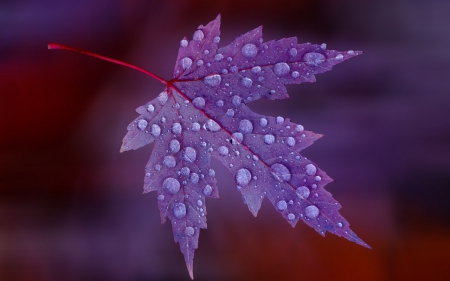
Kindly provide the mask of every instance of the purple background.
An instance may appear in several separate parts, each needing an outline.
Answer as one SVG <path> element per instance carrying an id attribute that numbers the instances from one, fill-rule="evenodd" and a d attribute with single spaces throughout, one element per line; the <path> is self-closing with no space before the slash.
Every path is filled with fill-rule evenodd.
<path id="1" fill-rule="evenodd" d="M 46 50 L 48 41 L 76 46 L 141 66 L 167 79 L 171 76 L 180 40 L 185 36 L 190 38 L 198 25 L 207 23 L 222 13 L 221 47 L 239 35 L 263 24 L 265 41 L 297 35 L 299 42 L 327 43 L 329 49 L 366 51 L 363 55 L 336 66 L 332 72 L 317 75 L 317 83 L 287 86 L 291 99 L 281 101 L 259 101 L 250 105 L 256 112 L 287 117 L 324 137 L 302 153 L 335 179 L 327 188 L 343 206 L 341 212 L 351 224 L 354 231 L 374 249 L 369 250 L 329 233 L 325 239 L 301 222 L 294 229 L 265 201 L 256 219 L 250 214 L 227 171 L 216 163 L 221 200 L 208 200 L 208 230 L 202 230 L 194 261 L 194 280 L 446 280 L 450 274 L 450 108 L 450 2 L 442 0 L 338 1 L 303 0 L 251 1 L 244 0 L 122 1 L 91 0 L 65 1 L 20 1 L 2 0 L 0 9 L 0 280 L 134 280 L 189 280 L 182 255 L 174 242 L 169 222 L 161 226 L 155 193 L 142 195 L 144 168 L 152 146 L 120 154 L 119 149 L 128 123 L 138 116 L 134 109 L 155 97 L 164 88 L 158 82 L 138 72 L 75 53 Z"/>

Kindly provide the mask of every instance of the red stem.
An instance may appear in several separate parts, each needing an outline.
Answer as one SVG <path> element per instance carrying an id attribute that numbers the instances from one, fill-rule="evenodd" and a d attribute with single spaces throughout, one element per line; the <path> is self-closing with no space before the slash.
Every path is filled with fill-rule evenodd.
<path id="1" fill-rule="evenodd" d="M 124 62 L 110 58 L 91 52 L 81 49 L 74 47 L 69 46 L 56 43 L 49 43 L 48 45 L 48 49 L 53 50 L 57 49 L 73 51 L 101 59 L 107 61 L 128 67 L 139 71 L 144 73 L 157 80 L 168 87 L 169 87 L 169 82 L 164 79 L 151 72 L 144 69 L 140 67 Z"/>

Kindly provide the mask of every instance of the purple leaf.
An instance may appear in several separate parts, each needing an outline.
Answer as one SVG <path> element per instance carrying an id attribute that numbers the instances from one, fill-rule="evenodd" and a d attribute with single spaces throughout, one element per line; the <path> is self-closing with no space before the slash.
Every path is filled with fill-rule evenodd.
<path id="1" fill-rule="evenodd" d="M 264 198 L 268 198 L 276 210 L 294 227 L 300 219 L 323 235 L 328 231 L 366 247 L 371 248 L 350 230 L 349 224 L 337 211 L 342 207 L 323 187 L 333 180 L 314 163 L 298 154 L 323 135 L 304 130 L 303 126 L 292 122 L 289 118 L 264 116 L 251 111 L 247 104 L 261 98 L 274 100 L 289 98 L 284 84 L 299 84 L 305 82 L 315 82 L 315 74 L 331 70 L 332 66 L 362 53 L 358 51 L 340 52 L 326 49 L 326 45 L 298 44 L 296 37 L 263 42 L 261 26 L 240 36 L 227 46 L 219 48 L 220 34 L 220 16 L 205 26 L 199 26 L 190 41 L 186 38 L 181 40 L 172 80 L 168 81 L 140 68 L 84 51 L 51 43 L 48 48 L 71 49 L 135 68 L 148 74 L 166 85 L 165 89 L 153 100 L 136 110 L 141 115 L 130 124 L 120 151 L 136 149 L 155 141 L 154 148 L 145 170 L 144 192 L 157 191 L 161 220 L 164 224 L 167 217 L 171 221 L 175 240 L 180 245 L 191 279 L 193 275 L 193 259 L 201 228 L 206 228 L 206 198 L 220 198 L 214 171 L 210 166 L 211 156 L 219 160 L 231 173 L 251 213 L 256 216 Z"/>

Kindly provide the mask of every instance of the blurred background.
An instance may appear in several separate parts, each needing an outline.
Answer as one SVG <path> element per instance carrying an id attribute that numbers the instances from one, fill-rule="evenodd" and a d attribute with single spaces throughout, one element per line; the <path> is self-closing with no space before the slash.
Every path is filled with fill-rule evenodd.
<path id="1" fill-rule="evenodd" d="M 351 224 L 353 230 L 374 249 L 370 250 L 330 234 L 324 238 L 300 221 L 294 229 L 265 201 L 256 219 L 251 215 L 236 189 L 230 174 L 214 161 L 221 199 L 208 201 L 208 230 L 202 230 L 194 261 L 194 280 L 448 280 L 450 273 L 450 51 L 450 1 L 382 0 L 377 1 L 335 0 L 221 0 L 146 1 L 68 0 L 1 0 L 0 5 L 0 280 L 12 281 L 95 280 L 190 280 L 178 244 L 174 243 L 170 223 L 161 226 L 155 193 L 142 195 L 144 171 L 152 146 L 120 154 L 119 150 L 128 123 L 138 116 L 134 109 L 152 99 L 164 88 L 160 83 L 136 71 L 72 52 L 47 50 L 47 42 L 55 42 L 75 46 L 141 66 L 167 79 L 171 76 L 180 41 L 185 36 L 190 39 L 196 28 L 222 14 L 221 47 L 239 35 L 264 24 L 264 41 L 297 35 L 299 42 L 327 43 L 329 50 L 364 50 L 365 54 L 335 67 L 333 71 L 317 76 L 317 83 L 288 86 L 290 100 L 254 102 L 249 106 L 256 112 L 287 117 L 324 137 L 302 152 L 335 179 L 327 188 L 343 206 L 341 212 Z"/>

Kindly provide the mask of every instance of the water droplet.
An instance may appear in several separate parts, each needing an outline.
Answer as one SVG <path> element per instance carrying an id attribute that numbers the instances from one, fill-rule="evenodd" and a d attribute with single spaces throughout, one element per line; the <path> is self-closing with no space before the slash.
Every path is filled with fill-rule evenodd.
<path id="1" fill-rule="evenodd" d="M 229 151 L 227 147 L 223 146 L 220 146 L 218 149 L 219 154 L 223 156 L 224 156 L 228 155 Z"/>
<path id="2" fill-rule="evenodd" d="M 232 104 L 236 107 L 238 107 L 241 103 L 241 97 L 236 95 L 232 97 Z"/>
<path id="3" fill-rule="evenodd" d="M 223 75 L 228 74 L 228 70 L 226 69 L 222 69 L 222 74 L 225 74 Z"/>
<path id="4" fill-rule="evenodd" d="M 264 137 L 264 141 L 266 144 L 270 144 L 269 145 L 274 143 L 275 139 L 275 137 L 274 136 L 270 134 L 266 134 Z"/>
<path id="5" fill-rule="evenodd" d="M 234 116 L 234 110 L 232 109 L 228 109 L 226 113 L 226 116 L 231 118 L 232 117 Z"/>
<path id="6" fill-rule="evenodd" d="M 301 125 L 297 125 L 295 129 L 296 132 L 302 132 L 304 129 L 305 128 Z"/>
<path id="7" fill-rule="evenodd" d="M 191 163 L 195 161 L 196 159 L 196 150 L 194 148 L 190 147 L 186 147 L 184 150 L 183 157 L 184 160 Z"/>
<path id="8" fill-rule="evenodd" d="M 336 224 L 338 225 L 337 226 L 340 228 L 344 225 L 340 222 Z"/>
<path id="9" fill-rule="evenodd" d="M 179 219 L 185 217 L 186 215 L 186 208 L 185 204 L 181 203 L 175 203 L 173 209 L 174 216 Z"/>
<path id="10" fill-rule="evenodd" d="M 209 119 L 206 123 L 206 127 L 209 131 L 214 132 L 216 132 L 220 130 L 221 128 L 219 124 L 213 120 L 211 119 Z"/>
<path id="11" fill-rule="evenodd" d="M 147 111 L 151 113 L 154 112 L 155 109 L 153 105 L 151 104 L 149 104 L 147 108 Z"/>
<path id="12" fill-rule="evenodd" d="M 191 67 L 192 63 L 192 59 L 188 58 L 190 57 L 186 57 L 182 59 L 181 59 L 180 63 L 181 63 L 182 68 L 185 70 Z"/>
<path id="13" fill-rule="evenodd" d="M 326 59 L 324 55 L 320 53 L 313 52 L 309 52 L 304 55 L 303 59 L 307 65 L 312 66 L 317 66 L 323 63 Z"/>
<path id="14" fill-rule="evenodd" d="M 293 71 L 295 72 L 292 72 L 291 76 L 294 78 L 298 78 L 300 74 L 299 73 L 298 71 Z"/>
<path id="15" fill-rule="evenodd" d="M 221 107 L 223 107 L 224 103 L 223 100 L 219 100 L 216 102 L 216 106 Z"/>
<path id="16" fill-rule="evenodd" d="M 315 219 L 319 214 L 319 210 L 316 206 L 312 205 L 311 205 L 307 207 L 306 206 L 305 213 L 308 218 Z"/>
<path id="17" fill-rule="evenodd" d="M 292 137 L 288 137 L 286 140 L 286 144 L 291 147 L 293 147 L 295 144 L 295 139 Z"/>
<path id="18" fill-rule="evenodd" d="M 221 80 L 221 76 L 217 74 L 213 74 L 215 75 L 210 75 L 205 77 L 204 79 L 204 83 L 209 86 L 214 87 L 218 86 L 220 84 Z"/>
<path id="19" fill-rule="evenodd" d="M 278 202 L 277 201 L 277 206 L 276 206 L 279 211 L 283 211 L 287 209 L 287 205 L 286 201 L 282 200 Z"/>
<path id="20" fill-rule="evenodd" d="M 326 50 L 327 46 L 327 44 L 326 43 L 322 43 L 320 46 L 320 47 L 322 50 Z"/>
<path id="21" fill-rule="evenodd" d="M 295 57 L 297 54 L 297 49 L 295 48 L 291 48 L 289 51 L 290 56 Z"/>
<path id="22" fill-rule="evenodd" d="M 243 134 L 247 134 L 251 133 L 253 129 L 253 125 L 252 124 L 249 120 L 245 119 L 244 119 L 240 121 L 239 126 L 239 131 L 243 133 Z"/>
<path id="23" fill-rule="evenodd" d="M 166 122 L 166 118 L 165 117 L 161 117 L 161 123 L 165 123 Z"/>
<path id="24" fill-rule="evenodd" d="M 233 66 L 229 69 L 231 70 L 229 71 L 233 73 L 238 71 L 238 67 L 237 66 Z"/>
<path id="25" fill-rule="evenodd" d="M 293 221 L 295 219 L 295 215 L 293 213 L 289 213 L 288 215 L 288 219 L 289 221 Z"/>
<path id="26" fill-rule="evenodd" d="M 206 185 L 203 189 L 203 191 L 202 191 L 205 196 L 210 196 L 212 192 L 212 187 L 210 185 Z"/>
<path id="27" fill-rule="evenodd" d="M 200 124 L 196 122 L 194 122 L 191 127 L 191 130 L 195 132 L 198 132 L 200 129 Z"/>
<path id="28" fill-rule="evenodd" d="M 305 186 L 301 186 L 296 189 L 297 195 L 301 198 L 306 199 L 308 198 L 310 194 L 310 190 Z"/>
<path id="29" fill-rule="evenodd" d="M 181 124 L 179 123 L 174 123 L 172 127 L 172 132 L 175 134 L 181 134 L 182 128 Z"/>
<path id="30" fill-rule="evenodd" d="M 163 182 L 163 188 L 167 190 L 170 194 L 176 194 L 180 189 L 180 183 L 175 178 L 169 177 L 170 178 L 166 178 Z"/>
<path id="31" fill-rule="evenodd" d="M 154 137 L 158 137 L 159 136 L 161 132 L 161 128 L 156 124 L 153 124 L 151 129 L 151 133 Z"/>
<path id="32" fill-rule="evenodd" d="M 284 118 L 280 116 L 276 117 L 276 123 L 278 124 L 282 124 L 284 122 Z"/>
<path id="33" fill-rule="evenodd" d="M 252 80 L 249 78 L 246 77 L 242 79 L 242 85 L 247 88 L 250 88 L 252 85 Z"/>
<path id="34" fill-rule="evenodd" d="M 260 66 L 256 66 L 252 68 L 251 71 L 255 74 L 259 74 L 261 71 L 261 67 Z"/>
<path id="35" fill-rule="evenodd" d="M 196 184 L 199 182 L 199 175 L 196 173 L 192 173 L 190 177 L 190 179 L 191 183 Z"/>
<path id="36" fill-rule="evenodd" d="M 168 98 L 168 95 L 166 91 L 164 91 L 160 93 L 158 97 L 159 102 L 163 105 L 167 102 Z"/>
<path id="37" fill-rule="evenodd" d="M 187 167 L 183 167 L 180 172 L 182 174 L 180 175 L 187 176 L 188 176 L 190 172 L 190 169 Z"/>
<path id="38" fill-rule="evenodd" d="M 157 164 L 157 166 L 156 164 L 154 168 L 156 171 L 160 171 L 161 169 L 161 165 Z"/>
<path id="39" fill-rule="evenodd" d="M 317 188 L 317 184 L 313 184 L 311 185 L 312 189 L 316 189 Z"/>
<path id="40" fill-rule="evenodd" d="M 260 159 L 255 155 L 253 155 L 252 158 L 254 161 L 258 161 Z"/>
<path id="41" fill-rule="evenodd" d="M 209 169 L 208 174 L 210 177 L 214 177 L 215 175 L 215 171 L 213 169 Z"/>
<path id="42" fill-rule="evenodd" d="M 286 181 L 286 182 L 290 181 L 291 177 L 291 174 L 287 167 L 282 164 L 278 163 L 274 163 L 276 164 L 271 165 L 272 173 L 276 178 L 279 181 Z"/>
<path id="43" fill-rule="evenodd" d="M 188 41 L 185 39 L 184 39 L 180 41 L 180 46 L 183 47 L 187 47 L 188 45 Z"/>
<path id="44" fill-rule="evenodd" d="M 268 124 L 268 122 L 266 118 L 261 118 L 260 120 L 260 124 L 263 128 L 264 127 Z"/>
<path id="45" fill-rule="evenodd" d="M 244 57 L 248 58 L 252 58 L 256 56 L 258 51 L 256 46 L 254 44 L 248 43 L 243 46 L 241 50 Z"/>
<path id="46" fill-rule="evenodd" d="M 185 235 L 189 236 L 193 236 L 195 231 L 194 232 L 194 228 L 190 226 L 186 227 L 185 231 Z"/>
<path id="47" fill-rule="evenodd" d="M 343 55 L 342 54 L 338 54 L 335 58 L 337 60 L 342 60 L 343 59 Z"/>
<path id="48" fill-rule="evenodd" d="M 165 197 L 165 196 L 161 194 L 162 195 L 158 195 L 157 199 L 160 201 L 163 201 Z"/>
<path id="49" fill-rule="evenodd" d="M 215 61 L 221 61 L 223 59 L 223 55 L 219 53 L 220 54 L 216 54 L 214 58 Z"/>
<path id="50" fill-rule="evenodd" d="M 193 35 L 193 40 L 196 41 L 200 41 L 204 39 L 204 34 L 202 30 L 196 30 Z"/>
<path id="51" fill-rule="evenodd" d="M 145 130 L 146 126 L 147 128 L 148 122 L 146 120 L 142 119 L 141 118 L 138 122 L 138 128 L 141 130 Z"/>
<path id="52" fill-rule="evenodd" d="M 218 44 L 220 41 L 220 37 L 218 36 L 216 36 L 213 38 L 213 42 L 216 44 Z"/>
<path id="53" fill-rule="evenodd" d="M 180 149 L 180 142 L 178 140 L 174 139 L 170 141 L 169 147 L 171 152 L 173 153 L 177 153 Z"/>
<path id="54" fill-rule="evenodd" d="M 207 50 L 204 50 L 204 54 L 207 55 L 209 54 L 209 50 L 205 49 Z"/>
<path id="55" fill-rule="evenodd" d="M 205 99 L 202 97 L 197 97 L 193 100 L 193 104 L 196 108 L 200 109 L 204 108 L 205 104 Z"/>
<path id="56" fill-rule="evenodd" d="M 320 182 L 322 178 L 320 176 L 316 176 L 315 179 L 315 181 L 319 182 L 319 180 Z"/>
<path id="57" fill-rule="evenodd" d="M 354 55 L 356 53 L 352 50 L 350 50 L 346 52 L 348 53 L 346 54 L 350 55 Z"/>
<path id="58" fill-rule="evenodd" d="M 241 186 L 247 186 L 251 179 L 251 175 L 250 171 L 244 168 L 242 168 L 238 170 L 236 176 L 236 180 L 237 184 Z"/>
<path id="59" fill-rule="evenodd" d="M 285 75 L 290 72 L 290 68 L 288 64 L 284 62 L 280 62 L 280 63 L 275 64 L 274 69 L 274 73 L 278 76 L 280 77 Z"/>
<path id="60" fill-rule="evenodd" d="M 163 164 L 168 167 L 171 168 L 175 167 L 176 165 L 176 161 L 174 157 L 169 155 L 170 156 L 165 156 L 164 161 L 163 159 Z"/>
<path id="61" fill-rule="evenodd" d="M 232 134 L 233 138 L 237 140 L 238 142 L 242 142 L 243 140 L 243 134 L 239 132 L 236 132 Z"/>
<path id="62" fill-rule="evenodd" d="M 317 170 L 315 166 L 312 164 L 308 164 L 305 166 L 306 174 L 310 176 L 311 176 L 315 174 Z"/>
<path id="63" fill-rule="evenodd" d="M 197 61 L 197 66 L 202 66 L 204 63 L 205 62 L 201 59 Z"/>
<path id="64" fill-rule="evenodd" d="M 197 200 L 197 205 L 198 207 L 202 207 L 203 206 L 203 202 L 201 200 Z"/>

